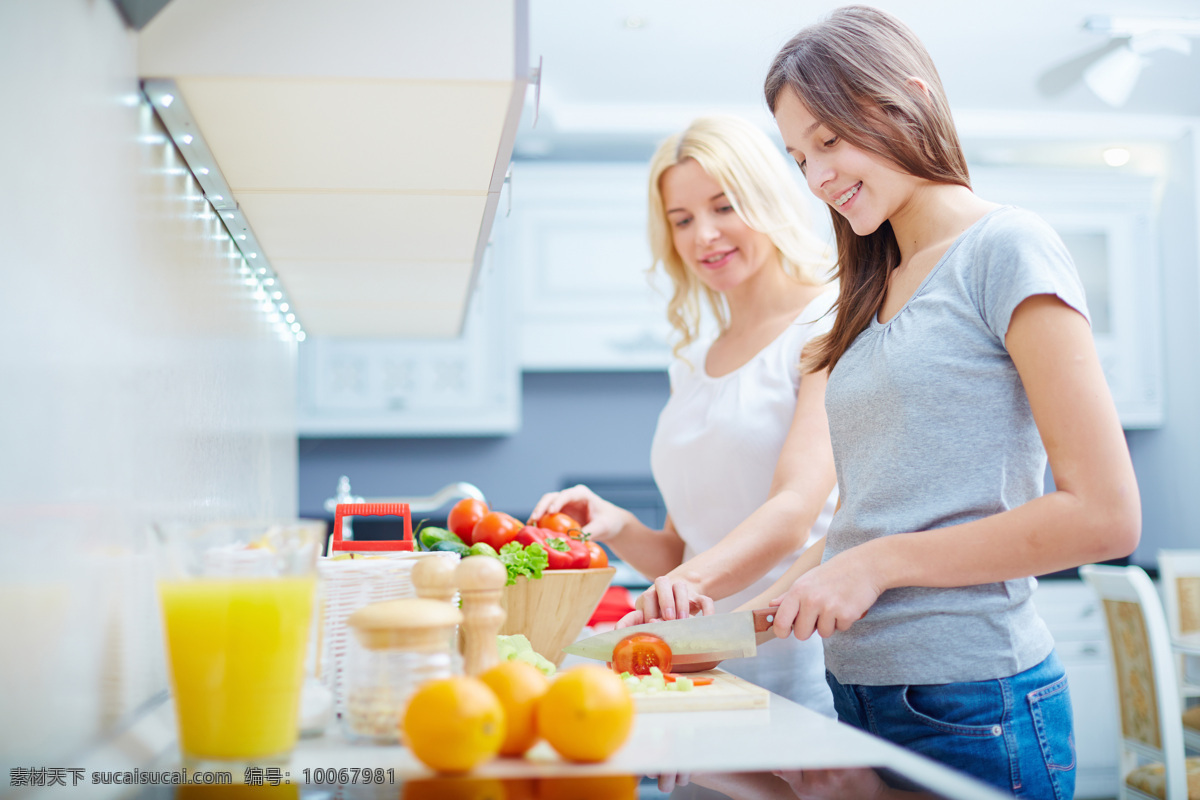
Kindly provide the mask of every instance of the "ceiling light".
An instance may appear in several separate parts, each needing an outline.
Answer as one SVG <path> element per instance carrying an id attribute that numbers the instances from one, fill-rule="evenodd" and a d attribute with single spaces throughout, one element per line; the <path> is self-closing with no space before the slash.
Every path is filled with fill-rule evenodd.
<path id="1" fill-rule="evenodd" d="M 172 94 L 165 94 L 160 97 L 160 102 L 163 108 L 169 108 L 175 98 Z"/>
<path id="2" fill-rule="evenodd" d="M 203 175 L 209 175 L 209 169 L 205 167 L 201 167 L 196 170 L 198 174 Z"/>
<path id="3" fill-rule="evenodd" d="M 641 29 L 645 27 L 647 23 L 646 17 L 636 16 L 630 16 L 625 18 L 623 24 L 625 28 L 630 30 Z"/>
<path id="4" fill-rule="evenodd" d="M 185 134 L 180 137 L 180 142 L 181 141 L 185 144 L 191 144 L 193 140 L 193 136 L 189 134 Z"/>
<path id="5" fill-rule="evenodd" d="M 1119 167 L 1128 163 L 1131 156 L 1129 149 L 1119 147 L 1109 148 L 1104 150 L 1102 156 L 1106 164 L 1113 167 Z"/>

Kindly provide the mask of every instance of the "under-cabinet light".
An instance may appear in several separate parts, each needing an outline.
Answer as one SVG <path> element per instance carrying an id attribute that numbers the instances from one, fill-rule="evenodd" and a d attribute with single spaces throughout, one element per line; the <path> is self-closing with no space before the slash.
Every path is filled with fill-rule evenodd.
<path id="1" fill-rule="evenodd" d="M 1107 165 L 1114 167 L 1119 167 L 1128 163 L 1131 157 L 1131 153 L 1128 149 L 1119 147 L 1113 147 L 1103 151 L 1103 159 Z"/>

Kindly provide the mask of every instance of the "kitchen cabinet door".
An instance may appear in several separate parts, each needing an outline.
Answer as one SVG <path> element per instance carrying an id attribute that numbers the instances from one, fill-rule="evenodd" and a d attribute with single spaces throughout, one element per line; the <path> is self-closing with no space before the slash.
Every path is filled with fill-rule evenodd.
<path id="1" fill-rule="evenodd" d="M 976 192 L 989 200 L 1016 205 L 1037 212 L 1059 233 L 1075 261 L 1086 292 L 1096 349 L 1124 428 L 1155 428 L 1163 423 L 1160 264 L 1157 251 L 1155 179 L 1145 176 L 1085 171 L 996 169 L 974 168 L 971 175 Z"/>

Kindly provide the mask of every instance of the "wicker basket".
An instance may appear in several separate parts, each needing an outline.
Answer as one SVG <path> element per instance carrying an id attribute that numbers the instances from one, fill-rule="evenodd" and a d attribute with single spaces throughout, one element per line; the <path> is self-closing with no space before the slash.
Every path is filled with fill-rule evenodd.
<path id="1" fill-rule="evenodd" d="M 370 557 L 349 559 L 323 558 L 318 560 L 319 587 L 316 643 L 317 663 L 316 674 L 333 694 L 336 711 L 340 714 L 344 709 L 343 676 L 347 643 L 346 619 L 354 611 L 370 603 L 417 596 L 411 578 L 412 567 L 422 558 L 446 558 L 456 563 L 460 559 L 456 554 L 441 552 L 393 552 L 374 554 Z"/>

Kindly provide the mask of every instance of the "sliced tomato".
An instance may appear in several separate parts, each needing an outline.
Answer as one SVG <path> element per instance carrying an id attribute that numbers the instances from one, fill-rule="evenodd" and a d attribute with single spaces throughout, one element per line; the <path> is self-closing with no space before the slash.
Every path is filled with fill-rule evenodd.
<path id="1" fill-rule="evenodd" d="M 686 678 L 692 681 L 694 686 L 702 686 L 711 685 L 714 681 L 713 677 L 709 676 L 703 677 L 684 674 L 670 673 L 663 673 L 664 680 L 668 683 L 672 683 L 681 678 Z"/>
<path id="2" fill-rule="evenodd" d="M 612 658 L 613 669 L 618 673 L 625 672 L 635 675 L 649 675 L 651 667 L 657 667 L 664 673 L 670 672 L 672 657 L 670 646 L 661 638 L 655 635 L 646 633 L 631 634 L 618 642 L 613 651 Z"/>

